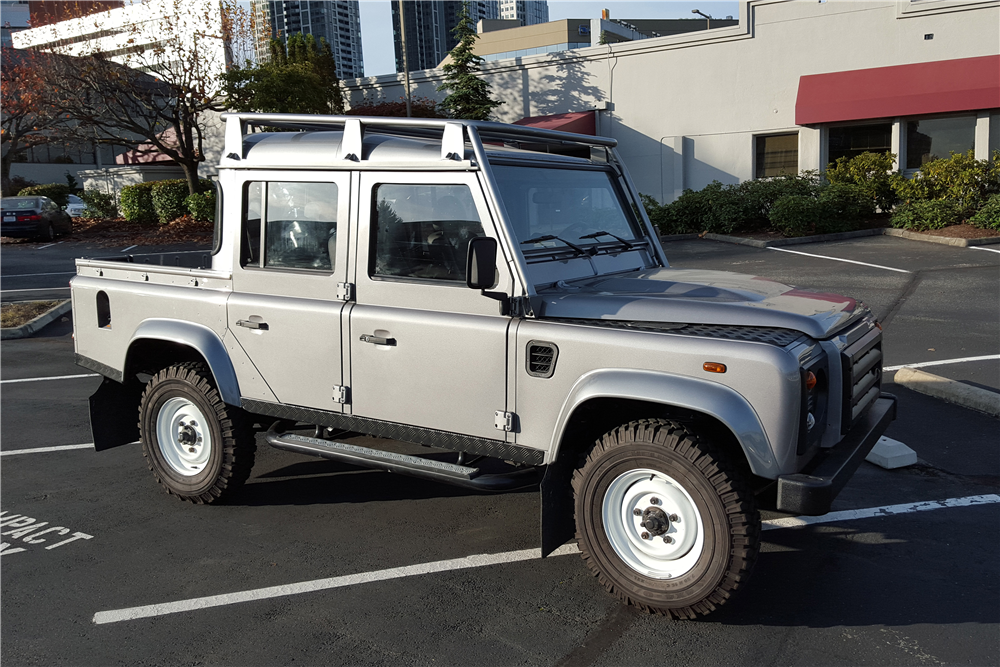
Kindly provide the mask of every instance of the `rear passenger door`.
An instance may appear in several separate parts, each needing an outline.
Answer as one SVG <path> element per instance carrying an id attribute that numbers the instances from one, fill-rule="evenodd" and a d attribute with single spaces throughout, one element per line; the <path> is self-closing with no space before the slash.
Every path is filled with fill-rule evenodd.
<path id="1" fill-rule="evenodd" d="M 495 412 L 506 410 L 506 334 L 511 318 L 499 315 L 499 303 L 465 286 L 465 265 L 469 240 L 480 235 L 498 238 L 475 173 L 408 174 L 364 172 L 360 175 L 358 257 L 355 267 L 356 299 L 349 314 L 352 414 L 387 421 L 504 441 L 506 434 L 495 427 Z M 512 281 L 506 265 L 498 256 L 496 291 L 510 293 Z"/>
<path id="2" fill-rule="evenodd" d="M 341 348 L 341 315 L 345 304 L 341 285 L 346 282 L 348 256 L 350 188 L 350 172 L 255 172 L 242 186 L 242 233 L 233 272 L 233 292 L 228 302 L 228 331 L 245 353 L 252 368 L 237 369 L 244 398 L 270 398 L 271 394 L 282 404 L 342 412 L 343 397 L 338 388 L 344 384 Z"/>

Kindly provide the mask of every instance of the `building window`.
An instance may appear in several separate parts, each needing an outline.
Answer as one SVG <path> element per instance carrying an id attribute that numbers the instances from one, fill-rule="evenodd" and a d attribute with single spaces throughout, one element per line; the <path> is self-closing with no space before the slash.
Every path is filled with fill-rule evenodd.
<path id="1" fill-rule="evenodd" d="M 793 133 L 759 136 L 755 138 L 756 145 L 755 178 L 763 178 L 777 176 L 783 174 L 798 174 L 798 133 Z"/>
<path id="2" fill-rule="evenodd" d="M 916 120 L 909 120 L 906 125 L 906 169 L 919 169 L 923 164 L 936 159 L 947 158 L 953 153 L 966 153 L 975 148 L 976 116 L 964 116 Z"/>
<path id="3" fill-rule="evenodd" d="M 828 157 L 831 164 L 839 158 L 853 158 L 865 152 L 883 153 L 892 151 L 892 123 L 887 123 L 872 124 L 837 127 L 830 127 L 829 132 Z"/>

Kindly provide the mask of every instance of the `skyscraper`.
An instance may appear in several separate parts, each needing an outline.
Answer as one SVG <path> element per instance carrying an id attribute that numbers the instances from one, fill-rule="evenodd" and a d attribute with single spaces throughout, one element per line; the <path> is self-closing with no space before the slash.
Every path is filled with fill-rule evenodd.
<path id="1" fill-rule="evenodd" d="M 458 0 L 406 0 L 403 4 L 406 23 L 407 53 L 408 63 L 410 71 L 435 68 L 458 42 L 452 32 L 458 22 L 458 16 L 464 4 L 468 4 L 470 16 L 474 25 L 481 19 L 499 19 L 499 5 L 497 0 L 481 0 L 464 3 Z M 391 0 L 396 67 L 397 72 L 404 71 L 398 0 Z"/>
<path id="2" fill-rule="evenodd" d="M 522 26 L 532 25 L 549 22 L 549 12 L 546 0 L 500 0 L 500 18 L 507 20 L 519 20 Z"/>
<path id="3" fill-rule="evenodd" d="M 324 38 L 331 47 L 336 63 L 337 76 L 343 80 L 364 76 L 364 70 L 360 23 L 359 2 L 355 0 L 310 1 L 253 0 L 253 11 L 258 26 L 257 55 L 259 61 L 265 61 L 269 56 L 268 42 L 271 37 L 286 41 L 288 36 L 298 33 L 315 35 L 316 39 Z M 266 26 L 270 26 L 270 35 L 264 32 Z"/>

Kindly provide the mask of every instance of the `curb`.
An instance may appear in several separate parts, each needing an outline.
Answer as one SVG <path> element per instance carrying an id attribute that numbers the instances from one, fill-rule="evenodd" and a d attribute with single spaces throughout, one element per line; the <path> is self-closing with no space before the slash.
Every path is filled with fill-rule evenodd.
<path id="1" fill-rule="evenodd" d="M 711 233 L 707 233 L 702 237 L 697 234 L 684 234 L 661 236 L 660 241 L 681 240 L 698 237 L 716 241 L 760 248 L 764 248 L 843 240 L 862 237 L 884 235 L 925 242 L 961 247 L 988 245 L 1000 243 L 1000 237 L 990 237 L 975 239 L 966 239 L 937 236 L 930 236 L 905 230 L 890 228 L 876 228 L 874 229 L 782 239 L 763 240 Z"/>
<path id="2" fill-rule="evenodd" d="M 965 239 L 921 234 L 902 229 L 888 228 L 884 230 L 885 235 L 893 236 L 913 240 L 936 243 L 946 245 L 961 247 L 988 245 L 1000 243 L 1000 237 L 990 237 L 975 239 Z"/>
<path id="3" fill-rule="evenodd" d="M 49 324 L 59 317 L 70 311 L 71 307 L 71 300 L 65 300 L 53 308 L 30 321 L 22 326 L 0 329 L 0 340 L 17 339 L 29 337 Z"/>
<path id="4" fill-rule="evenodd" d="M 994 417 L 1000 417 L 1000 393 L 998 393 L 931 374 L 921 370 L 904 367 L 896 372 L 893 382 L 915 391 L 934 397 L 942 399 L 948 402 L 985 413 Z"/>
<path id="5" fill-rule="evenodd" d="M 705 234 L 704 238 L 712 240 L 750 246 L 760 248 L 805 244 L 817 242 L 843 240 L 861 237 L 883 235 L 884 228 L 873 229 L 791 238 L 767 240 L 763 240 L 710 233 Z"/>

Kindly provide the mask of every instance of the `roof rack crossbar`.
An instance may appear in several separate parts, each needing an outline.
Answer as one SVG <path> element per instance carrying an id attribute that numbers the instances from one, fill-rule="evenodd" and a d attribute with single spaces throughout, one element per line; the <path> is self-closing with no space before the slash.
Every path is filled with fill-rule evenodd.
<path id="1" fill-rule="evenodd" d="M 443 159 L 455 159 L 447 155 L 460 156 L 464 153 L 465 128 L 476 128 L 478 137 L 474 140 L 529 141 L 544 143 L 570 144 L 613 148 L 618 142 L 612 138 L 586 136 L 564 132 L 490 122 L 455 119 L 431 119 L 291 114 L 225 113 L 221 116 L 226 122 L 224 155 L 232 160 L 244 158 L 243 140 L 250 126 L 323 131 L 340 128 L 345 132 L 344 146 L 349 148 L 342 149 L 342 159 L 352 154 L 355 159 L 361 159 L 360 148 L 366 128 L 383 133 L 420 135 L 429 138 L 436 135 L 441 137 Z"/>

